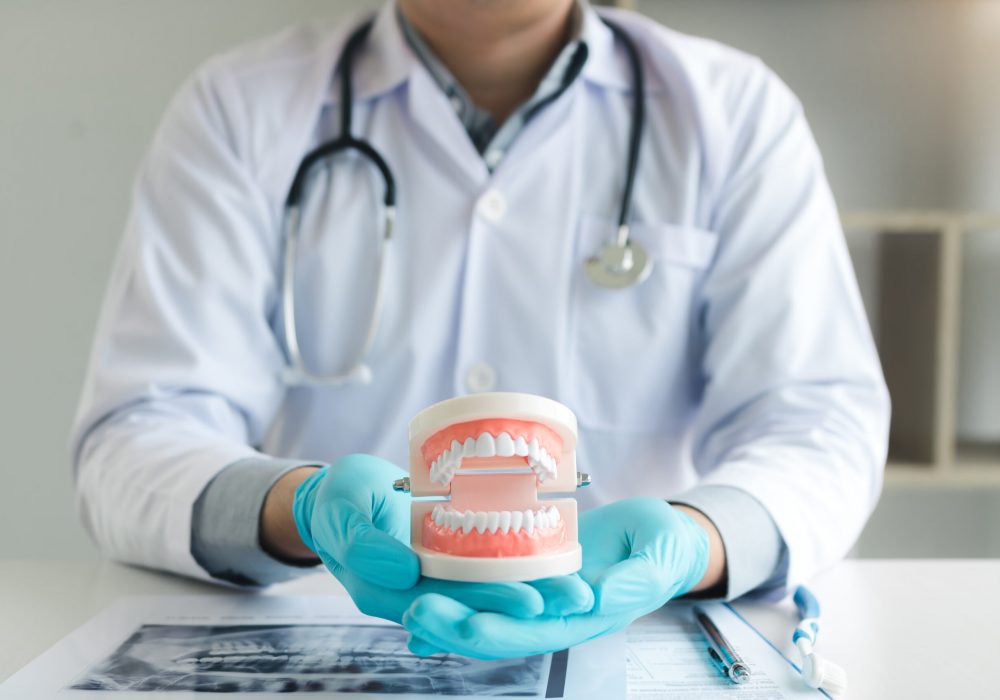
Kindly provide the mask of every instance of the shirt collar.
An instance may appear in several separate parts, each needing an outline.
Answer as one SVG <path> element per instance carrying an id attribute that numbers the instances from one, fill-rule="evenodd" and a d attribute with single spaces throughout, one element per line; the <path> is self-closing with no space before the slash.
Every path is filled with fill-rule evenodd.
<path id="1" fill-rule="evenodd" d="M 458 95 L 467 100 L 467 94 L 448 69 L 441 62 L 403 13 L 397 8 L 396 14 L 403 35 L 410 47 L 445 93 L 450 96 Z M 562 81 L 572 55 L 579 44 L 583 42 L 582 32 L 585 0 L 575 0 L 570 20 L 569 39 L 540 83 L 539 91 L 557 89 Z"/>
<path id="2" fill-rule="evenodd" d="M 491 114 L 474 104 L 469 95 L 449 70 L 438 58 L 402 12 L 397 9 L 397 19 L 404 37 L 410 47 L 448 99 L 467 132 L 479 151 L 484 152 L 489 145 L 493 145 L 494 158 L 508 146 L 514 135 L 542 104 L 556 97 L 574 80 L 580 69 L 574 62 L 586 59 L 587 51 L 581 36 L 583 12 L 582 4 L 586 0 L 578 0 L 573 5 L 569 31 L 569 39 L 537 86 L 535 92 L 509 115 L 503 125 L 497 124 Z M 495 140 L 505 134 L 501 144 L 495 144 Z"/>

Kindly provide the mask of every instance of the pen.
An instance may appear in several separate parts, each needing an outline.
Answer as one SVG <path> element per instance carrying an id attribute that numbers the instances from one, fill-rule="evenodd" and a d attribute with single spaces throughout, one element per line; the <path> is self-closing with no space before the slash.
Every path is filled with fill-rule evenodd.
<path id="1" fill-rule="evenodd" d="M 739 656 L 714 623 L 700 606 L 695 606 L 693 612 L 695 621 L 704 635 L 709 644 L 708 651 L 710 659 L 717 668 L 731 681 L 738 684 L 743 684 L 750 680 L 750 668 Z"/>

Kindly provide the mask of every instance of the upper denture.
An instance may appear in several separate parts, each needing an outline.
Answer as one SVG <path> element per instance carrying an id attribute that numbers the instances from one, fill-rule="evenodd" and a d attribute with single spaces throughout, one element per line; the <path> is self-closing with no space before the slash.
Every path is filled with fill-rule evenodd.
<path id="1" fill-rule="evenodd" d="M 441 484 L 449 483 L 465 458 L 523 457 L 526 464 L 534 470 L 540 483 L 555 477 L 563 442 L 555 431 L 537 422 L 506 419 L 485 419 L 451 425 L 439 431 L 426 440 L 421 448 L 421 454 L 428 468 L 431 481 Z"/>

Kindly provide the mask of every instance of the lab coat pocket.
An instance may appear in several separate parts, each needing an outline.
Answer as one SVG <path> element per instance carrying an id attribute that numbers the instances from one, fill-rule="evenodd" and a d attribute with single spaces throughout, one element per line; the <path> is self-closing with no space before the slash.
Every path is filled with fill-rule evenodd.
<path id="1" fill-rule="evenodd" d="M 633 432 L 655 432 L 678 429 L 689 421 L 700 394 L 700 338 L 699 323 L 702 280 L 715 255 L 719 235 L 703 229 L 660 223 L 635 223 L 632 228 L 632 238 L 647 249 L 653 268 L 647 280 L 626 289 L 607 289 L 596 286 L 586 277 L 583 261 L 611 240 L 617 226 L 611 221 L 586 218 L 581 222 L 568 325 L 567 360 L 563 385 L 566 401 L 576 412 L 581 425 L 597 430 Z"/>

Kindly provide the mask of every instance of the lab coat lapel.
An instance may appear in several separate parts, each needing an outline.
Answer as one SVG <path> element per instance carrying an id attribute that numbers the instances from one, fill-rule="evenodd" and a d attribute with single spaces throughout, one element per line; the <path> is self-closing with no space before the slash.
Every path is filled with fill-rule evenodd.
<path id="1" fill-rule="evenodd" d="M 546 107 L 525 126 L 492 177 L 491 186 L 507 200 L 506 212 L 495 222 L 475 222 L 469 242 L 462 322 L 463 333 L 460 355 L 468 363 L 483 359 L 495 364 L 507 390 L 528 390 L 550 396 L 559 396 L 560 362 L 566 356 L 565 341 L 568 298 L 574 266 L 573 256 L 575 221 L 579 207 L 581 174 L 579 164 L 582 121 L 581 84 L 574 84 L 556 101 Z M 535 339 L 531 344 L 523 341 L 525 336 Z"/>
<path id="2" fill-rule="evenodd" d="M 489 178 L 489 172 L 481 156 L 476 149 L 444 93 L 423 67 L 414 68 L 408 85 L 407 106 L 413 124 L 426 138 L 420 141 L 433 151 L 428 157 L 440 156 L 477 187 L 482 187 Z"/>

